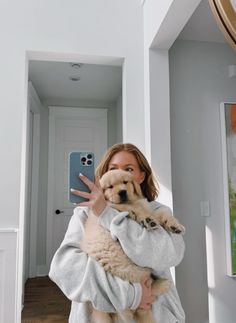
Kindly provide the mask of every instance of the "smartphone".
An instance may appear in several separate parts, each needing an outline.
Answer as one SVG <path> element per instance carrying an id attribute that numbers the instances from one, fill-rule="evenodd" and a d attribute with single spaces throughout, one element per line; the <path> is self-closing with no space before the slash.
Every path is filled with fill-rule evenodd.
<path id="1" fill-rule="evenodd" d="M 76 204 L 81 202 L 86 201 L 86 199 L 82 197 L 72 194 L 70 190 L 72 188 L 76 190 L 79 190 L 89 192 L 89 189 L 83 182 L 79 177 L 80 172 L 81 173 L 87 177 L 89 179 L 94 182 L 94 154 L 91 152 L 71 152 L 69 155 L 69 201 L 72 203 L 76 203 Z"/>

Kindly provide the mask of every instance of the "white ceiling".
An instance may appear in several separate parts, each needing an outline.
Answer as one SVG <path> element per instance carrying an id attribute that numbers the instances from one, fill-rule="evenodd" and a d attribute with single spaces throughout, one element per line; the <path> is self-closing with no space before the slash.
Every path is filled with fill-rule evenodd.
<path id="1" fill-rule="evenodd" d="M 187 23 L 180 34 L 178 38 L 181 39 L 188 40 L 201 41 L 205 41 L 225 43 L 225 39 L 219 28 L 211 11 L 210 6 L 207 0 L 202 0 L 201 2 Z"/>
<path id="2" fill-rule="evenodd" d="M 33 84 L 41 100 L 48 105 L 60 105 L 66 102 L 71 102 L 75 105 L 79 102 L 93 101 L 100 102 L 115 102 L 120 94 L 122 89 L 122 68 L 118 66 L 112 66 L 85 64 L 80 69 L 73 69 L 70 63 L 60 62 L 30 61 L 29 68 L 29 79 Z M 199 41 L 226 42 L 218 27 L 212 14 L 207 0 L 203 0 L 200 4 L 180 34 L 179 39 Z M 70 76 L 75 77 L 80 77 L 80 81 L 76 82 L 69 80 Z"/>
<path id="3" fill-rule="evenodd" d="M 92 101 L 101 102 L 115 102 L 120 94 L 122 89 L 122 68 L 118 66 L 110 66 L 89 64 L 85 64 L 78 68 L 72 68 L 71 63 L 61 62 L 35 61 L 30 61 L 29 66 L 29 81 L 31 81 L 42 102 L 43 102 L 55 105 L 59 105 L 63 102 L 69 101 L 71 102 Z M 80 80 L 76 82 L 69 79 L 71 77 L 80 77 Z"/>

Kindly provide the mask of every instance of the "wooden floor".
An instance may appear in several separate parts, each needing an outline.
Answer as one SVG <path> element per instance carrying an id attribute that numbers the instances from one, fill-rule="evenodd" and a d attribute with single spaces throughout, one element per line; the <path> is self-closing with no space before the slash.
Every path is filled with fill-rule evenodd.
<path id="1" fill-rule="evenodd" d="M 47 323 L 51 322 L 56 323 L 67 323 L 70 309 L 70 303 L 67 299 L 55 284 L 47 277 L 39 277 L 33 278 L 27 280 L 25 287 L 25 298 L 24 307 L 22 313 L 22 323 L 37 323 L 42 322 Z"/>

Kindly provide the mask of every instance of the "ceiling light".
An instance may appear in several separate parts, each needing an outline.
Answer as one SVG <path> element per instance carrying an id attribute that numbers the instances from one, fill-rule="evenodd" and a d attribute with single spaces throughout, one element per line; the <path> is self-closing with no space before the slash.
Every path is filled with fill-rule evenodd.
<path id="1" fill-rule="evenodd" d="M 77 69 L 81 68 L 84 64 L 80 63 L 70 63 L 70 65 L 73 69 Z"/>
<path id="2" fill-rule="evenodd" d="M 69 77 L 70 80 L 75 82 L 80 81 L 80 77 L 72 76 Z"/>

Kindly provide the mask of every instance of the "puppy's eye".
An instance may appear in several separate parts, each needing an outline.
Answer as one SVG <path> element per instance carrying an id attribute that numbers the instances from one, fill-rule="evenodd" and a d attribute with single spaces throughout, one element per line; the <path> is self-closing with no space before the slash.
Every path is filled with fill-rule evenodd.
<path id="1" fill-rule="evenodd" d="M 107 188 L 112 189 L 113 187 L 113 185 L 111 185 Z"/>
<path id="2" fill-rule="evenodd" d="M 127 181 L 123 181 L 123 184 L 127 184 L 129 182 Z"/>

